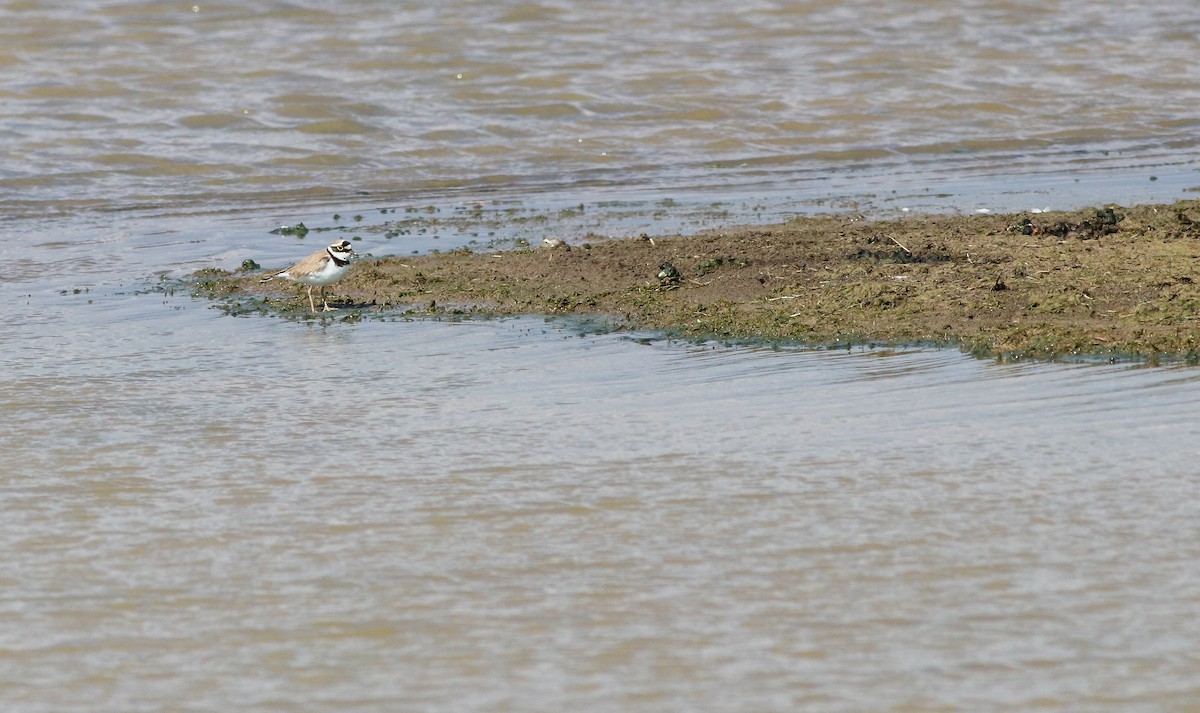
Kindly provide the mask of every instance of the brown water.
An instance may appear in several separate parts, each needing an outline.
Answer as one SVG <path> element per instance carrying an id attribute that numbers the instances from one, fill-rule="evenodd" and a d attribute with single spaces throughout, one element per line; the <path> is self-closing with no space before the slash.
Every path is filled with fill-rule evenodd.
<path id="1" fill-rule="evenodd" d="M 993 364 L 938 350 L 803 351 L 679 343 L 533 318 L 491 322 L 304 323 L 227 317 L 163 286 L 200 266 L 282 265 L 336 235 L 359 235 L 358 250 L 379 255 L 565 236 L 683 230 L 832 209 L 867 213 L 1051 208 L 1181 198 L 1197 185 L 1197 7 L 1189 3 L 1053 2 L 472 3 L 31 3 L 0 0 L 0 417 L 0 711 L 48 711 L 1196 711 L 1200 696 L 1197 460 L 1200 371 L 1100 364 Z M 301 240 L 267 232 L 298 221 L 332 231 Z"/>
<path id="2" fill-rule="evenodd" d="M 427 194 L 628 188 L 782 193 L 809 201 L 889 200 L 899 206 L 1027 208 L 1137 199 L 1198 185 L 1200 83 L 1195 64 L 1200 8 L 1188 0 L 1155 3 L 1079 0 L 1053 2 L 704 2 L 368 2 L 173 3 L 99 0 L 70 3 L 0 2 L 0 210 L 26 212 L 147 207 L 168 211 L 344 202 L 361 190 L 400 203 Z M 1171 184 L 1150 187 L 1151 175 Z"/>
<path id="3" fill-rule="evenodd" d="M 482 323 L 373 323 L 325 328 L 264 320 L 234 320 L 194 310 L 186 329 L 166 330 L 153 318 L 57 344 L 58 365 L 32 359 L 7 376 L 0 407 L 17 432 L 5 437 L 0 693 L 7 710 L 833 710 L 1192 710 L 1200 694 L 1200 661 L 1196 657 L 1200 507 L 1195 496 L 1199 435 L 1190 414 L 1200 389 L 1194 369 L 990 364 L 947 352 L 798 352 L 692 346 L 577 333 L 532 319 Z"/>

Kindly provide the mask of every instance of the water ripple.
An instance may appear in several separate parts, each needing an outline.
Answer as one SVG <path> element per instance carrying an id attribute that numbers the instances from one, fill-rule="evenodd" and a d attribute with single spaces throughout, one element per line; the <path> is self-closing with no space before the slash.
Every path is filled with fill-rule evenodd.
<path id="1" fill-rule="evenodd" d="M 1198 22 L 1188 4 L 1172 1 L 1131 17 L 1075 1 L 1040 10 L 1035 21 L 1020 3 L 890 4 L 886 7 L 756 4 L 735 10 L 710 3 L 677 13 L 668 7 L 604 4 L 501 8 L 454 2 L 435 14 L 407 4 L 385 12 L 371 4 L 331 12 L 295 4 L 245 8 L 219 3 L 163 9 L 139 3 L 94 3 L 79 11 L 0 9 L 0 40 L 31 69 L 0 91 L 5 107 L 4 176 L 24 207 L 93 200 L 234 203 L 247 199 L 244 182 L 272 182 L 280 195 L 305 195 L 317 184 L 346 197 L 359 190 L 410 194 L 449 181 L 482 188 L 481 176 L 502 176 L 508 185 L 586 185 L 600 172 L 607 182 L 660 187 L 696 186 L 716 179 L 725 186 L 761 185 L 767 165 L 773 186 L 802 186 L 816 196 L 824 186 L 804 183 L 812 173 L 844 175 L 857 161 L 915 175 L 914 184 L 956 183 L 957 173 L 937 164 L 969 159 L 977 172 L 1010 176 L 1091 162 L 1093 170 L 1195 173 L 1194 85 L 1185 68 L 1192 49 L 1184 29 Z"/>

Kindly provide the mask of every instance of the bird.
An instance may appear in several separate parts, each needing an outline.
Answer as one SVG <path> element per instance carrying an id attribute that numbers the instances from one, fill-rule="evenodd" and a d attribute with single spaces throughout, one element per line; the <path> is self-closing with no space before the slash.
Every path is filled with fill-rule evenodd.
<path id="1" fill-rule="evenodd" d="M 342 279 L 348 270 L 350 259 L 359 255 L 353 251 L 350 241 L 340 240 L 308 256 L 284 270 L 273 274 L 260 281 L 267 282 L 276 278 L 281 278 L 306 285 L 312 313 L 316 313 L 315 305 L 312 294 L 313 287 L 320 287 L 324 312 L 332 311 L 325 299 L 324 288 Z"/>

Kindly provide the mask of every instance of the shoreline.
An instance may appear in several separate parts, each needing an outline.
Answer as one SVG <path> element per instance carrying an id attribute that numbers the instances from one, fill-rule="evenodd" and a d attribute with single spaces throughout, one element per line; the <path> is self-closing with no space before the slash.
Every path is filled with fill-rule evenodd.
<path id="1" fill-rule="evenodd" d="M 1077 357 L 1200 359 L 1200 277 L 1195 266 L 1200 255 L 1200 200 L 1170 204 L 1096 208 L 1071 212 L 914 216 L 874 221 L 853 214 L 799 217 L 782 224 L 735 226 L 693 234 L 612 239 L 566 246 L 477 252 L 464 247 L 439 254 L 357 260 L 345 280 L 328 289 L 330 303 L 344 308 L 327 315 L 309 315 L 304 290 L 290 284 L 258 283 L 263 272 L 201 270 L 192 288 L 195 294 L 221 301 L 231 313 L 259 312 L 297 318 L 360 319 L 372 314 L 517 316 L 562 315 L 603 319 L 620 328 L 663 332 L 673 336 L 818 346 L 933 344 L 955 346 L 976 356 L 1047 359 Z"/>

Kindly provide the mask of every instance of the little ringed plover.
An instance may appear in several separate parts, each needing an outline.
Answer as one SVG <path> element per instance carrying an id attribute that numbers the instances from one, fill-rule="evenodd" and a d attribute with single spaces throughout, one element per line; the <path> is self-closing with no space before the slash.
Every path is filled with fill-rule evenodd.
<path id="1" fill-rule="evenodd" d="M 332 311 L 325 299 L 324 288 L 342 279 L 348 270 L 350 259 L 359 256 L 353 251 L 350 241 L 341 240 L 308 256 L 284 270 L 263 278 L 262 283 L 276 278 L 280 278 L 307 285 L 311 311 L 316 312 L 312 294 L 313 287 L 319 287 L 323 305 L 323 311 Z"/>

